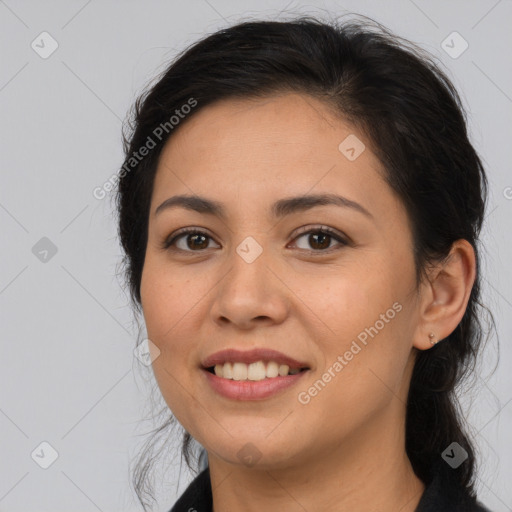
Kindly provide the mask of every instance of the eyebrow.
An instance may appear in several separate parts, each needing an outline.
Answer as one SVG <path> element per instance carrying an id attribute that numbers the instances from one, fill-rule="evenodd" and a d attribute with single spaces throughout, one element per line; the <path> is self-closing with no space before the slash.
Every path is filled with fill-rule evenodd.
<path id="1" fill-rule="evenodd" d="M 330 205 L 334 205 L 339 207 L 350 208 L 359 212 L 372 219 L 375 218 L 368 210 L 358 203 L 345 197 L 333 194 L 310 194 L 300 196 L 282 199 L 275 202 L 271 207 L 271 212 L 274 218 L 281 218 L 299 212 L 305 211 L 318 206 Z M 196 195 L 177 195 L 167 199 L 156 208 L 154 215 L 156 216 L 164 210 L 171 208 L 179 207 L 200 213 L 213 215 L 226 220 L 226 211 L 224 207 L 220 202 Z"/>

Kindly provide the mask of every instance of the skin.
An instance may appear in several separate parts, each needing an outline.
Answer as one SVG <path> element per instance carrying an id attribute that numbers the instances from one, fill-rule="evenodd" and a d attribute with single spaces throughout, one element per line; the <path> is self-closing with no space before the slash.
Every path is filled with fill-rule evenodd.
<path id="1" fill-rule="evenodd" d="M 383 179 L 384 171 L 365 136 L 314 98 L 290 92 L 256 100 L 225 100 L 199 110 L 172 135 L 160 156 L 151 203 L 146 254 L 141 284 L 142 306 L 150 341 L 161 351 L 153 363 L 154 374 L 166 402 L 183 427 L 208 450 L 215 512 L 238 510 L 414 512 L 425 487 L 414 473 L 405 451 L 405 404 L 416 352 L 431 348 L 428 335 L 434 331 L 436 341 L 447 337 L 462 319 L 475 277 L 475 258 L 470 244 L 463 240 L 455 242 L 449 259 L 431 269 L 428 279 L 416 289 L 411 232 L 405 207 Z M 310 370 L 297 385 L 264 400 L 236 401 L 222 397 L 210 388 L 200 369 L 201 359 L 223 348 L 249 349 L 269 346 L 308 364 Z M 298 393 L 308 390 L 367 327 L 372 326 L 397 302 L 403 307 L 353 358 L 306 405 L 298 402 Z M 320 206 L 279 219 L 270 217 L 270 205 L 276 200 L 310 193 L 336 193 L 357 202 L 370 212 L 371 218 L 353 209 L 330 205 Z M 197 194 L 224 203 L 226 219 L 181 208 L 166 209 L 155 215 L 156 206 L 176 194 Z M 176 242 L 175 250 L 162 248 L 163 241 L 183 226 L 198 228 L 209 236 L 198 250 L 186 234 Z M 336 230 L 350 242 L 346 246 L 332 238 L 320 243 L 308 234 L 296 234 L 303 225 L 313 230 L 324 225 Z M 351 133 L 367 146 L 357 159 L 349 161 L 337 147 Z M 250 235 L 263 249 L 261 256 L 248 264 L 235 250 Z M 257 464 L 250 466 L 236 454 L 250 442 Z"/>

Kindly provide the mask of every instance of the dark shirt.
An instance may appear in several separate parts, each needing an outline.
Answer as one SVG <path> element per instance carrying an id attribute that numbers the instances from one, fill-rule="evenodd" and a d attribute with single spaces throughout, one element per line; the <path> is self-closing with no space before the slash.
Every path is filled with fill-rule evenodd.
<path id="1" fill-rule="evenodd" d="M 469 496 L 463 491 L 451 488 L 447 485 L 443 483 L 447 480 L 443 478 L 438 473 L 426 488 L 416 509 L 415 512 L 492 512 L 480 503 Z M 209 468 L 207 467 L 193 480 L 169 512 L 212 512 L 212 497 Z"/>

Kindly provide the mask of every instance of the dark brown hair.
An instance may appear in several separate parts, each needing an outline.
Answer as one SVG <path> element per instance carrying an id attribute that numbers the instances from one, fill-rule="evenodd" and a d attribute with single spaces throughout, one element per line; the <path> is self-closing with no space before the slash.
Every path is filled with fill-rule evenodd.
<path id="1" fill-rule="evenodd" d="M 222 99 L 263 97 L 278 92 L 298 92 L 317 98 L 362 131 L 371 142 L 373 150 L 385 168 L 387 181 L 406 207 L 411 225 L 418 285 L 425 276 L 428 265 L 445 259 L 456 239 L 465 239 L 473 246 L 477 259 L 477 275 L 463 319 L 449 337 L 429 350 L 418 351 L 409 392 L 406 416 L 406 452 L 418 477 L 428 485 L 435 471 L 444 471 L 444 478 L 452 485 L 462 487 L 474 496 L 475 453 L 473 445 L 466 431 L 454 390 L 466 375 L 473 372 L 483 332 L 477 312 L 480 296 L 480 274 L 478 236 L 483 223 L 487 192 L 487 181 L 481 161 L 468 138 L 465 115 L 459 96 L 451 82 L 429 55 L 370 20 L 325 23 L 310 17 L 301 17 L 290 21 L 249 21 L 221 30 L 197 42 L 180 54 L 151 87 L 137 99 L 124 141 L 125 159 L 118 186 L 119 235 L 125 254 L 124 265 L 135 310 L 140 312 L 140 285 L 147 241 L 148 216 L 154 178 L 161 149 L 172 134 L 202 108 Z M 456 469 L 450 469 L 440 455 L 453 441 L 459 443 L 468 453 L 468 459 Z M 142 494 L 153 455 L 147 450 L 139 463 L 134 482 L 141 503 L 146 507 Z M 169 127 L 169 118 L 192 98 L 197 104 L 190 113 L 181 117 L 177 127 Z M 147 143 L 149 136 L 158 144 L 139 162 L 134 163 L 132 155 Z M 190 435 L 184 432 L 183 451 L 187 464 L 191 466 Z M 168 131 L 156 141 L 155 129 L 167 122 Z M 173 421 L 171 414 L 157 432 L 167 433 Z"/>

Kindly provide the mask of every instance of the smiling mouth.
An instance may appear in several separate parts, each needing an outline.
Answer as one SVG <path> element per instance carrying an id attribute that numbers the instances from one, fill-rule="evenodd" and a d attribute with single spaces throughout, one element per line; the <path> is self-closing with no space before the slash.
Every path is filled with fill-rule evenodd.
<path id="1" fill-rule="evenodd" d="M 210 388 L 222 397 L 232 400 L 241 401 L 251 401 L 268 399 L 282 393 L 287 389 L 297 385 L 301 380 L 306 378 L 310 368 L 289 360 L 291 367 L 283 362 L 262 359 L 249 363 L 233 362 L 220 360 L 218 364 L 211 366 L 203 366 L 202 371 Z"/>

